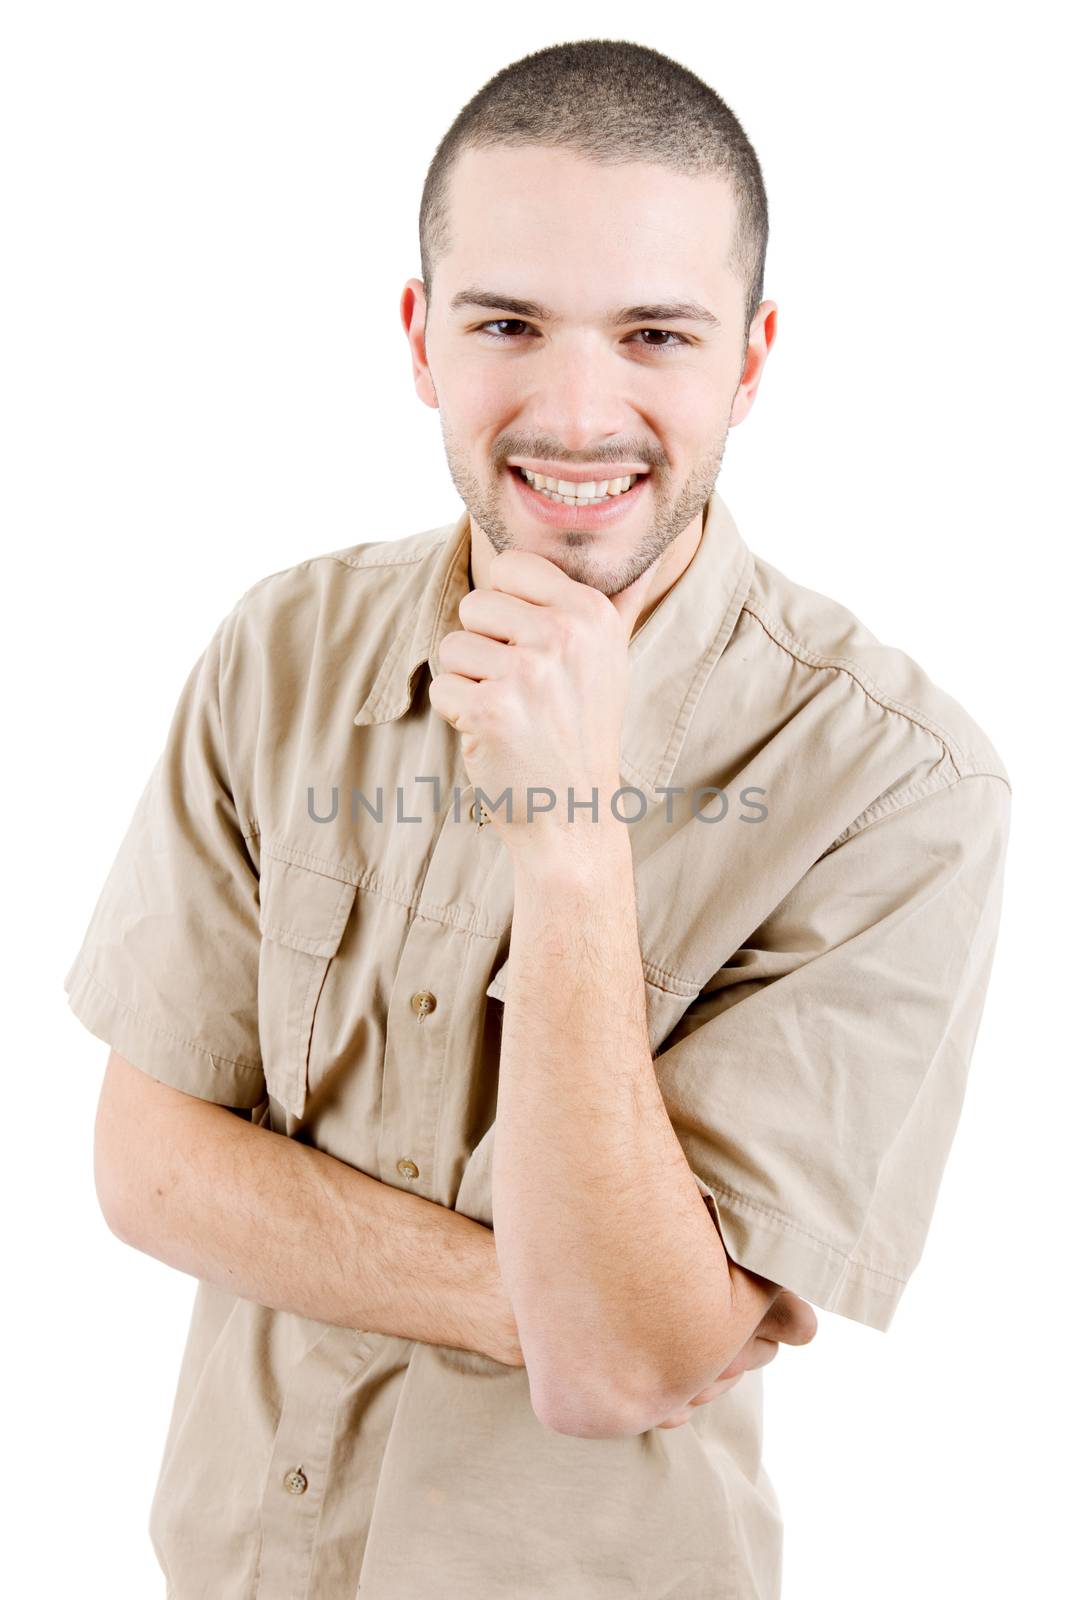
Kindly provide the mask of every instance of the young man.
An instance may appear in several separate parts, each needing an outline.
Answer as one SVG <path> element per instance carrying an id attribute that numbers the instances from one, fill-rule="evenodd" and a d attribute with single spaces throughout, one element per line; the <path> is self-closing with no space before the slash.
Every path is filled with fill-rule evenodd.
<path id="1" fill-rule="evenodd" d="M 590 41 L 539 51 L 499 73 L 464 109 L 433 157 L 420 214 L 422 271 L 400 302 L 419 398 L 440 410 L 447 458 L 465 509 L 453 525 L 314 557 L 252 585 L 222 622 L 187 680 L 167 739 L 66 981 L 74 1013 L 112 1047 L 97 1119 L 96 1172 L 103 1213 L 118 1236 L 200 1279 L 149 1528 L 173 1598 L 361 1600 L 779 1596 L 782 1527 L 761 1457 L 762 1367 L 782 1342 L 807 1343 L 815 1304 L 884 1331 L 921 1252 L 954 1131 L 994 950 L 1009 819 L 1009 777 L 990 742 L 963 708 L 835 601 L 800 586 L 749 552 L 715 487 L 727 432 L 751 410 L 775 333 L 776 305 L 761 298 L 768 215 L 757 157 L 718 96 L 676 62 L 628 42 Z"/>

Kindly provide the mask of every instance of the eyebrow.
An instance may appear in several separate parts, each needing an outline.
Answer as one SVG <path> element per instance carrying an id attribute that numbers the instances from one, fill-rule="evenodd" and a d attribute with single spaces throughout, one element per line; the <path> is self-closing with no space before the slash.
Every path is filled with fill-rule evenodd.
<path id="1" fill-rule="evenodd" d="M 611 313 L 608 320 L 613 326 L 623 326 L 636 322 L 697 321 L 716 327 L 720 326 L 720 319 L 709 310 L 695 301 L 678 300 L 655 303 L 646 303 L 618 309 Z M 466 306 L 505 311 L 518 318 L 549 322 L 553 320 L 552 314 L 538 303 L 476 288 L 458 291 L 449 302 L 452 313 Z"/>

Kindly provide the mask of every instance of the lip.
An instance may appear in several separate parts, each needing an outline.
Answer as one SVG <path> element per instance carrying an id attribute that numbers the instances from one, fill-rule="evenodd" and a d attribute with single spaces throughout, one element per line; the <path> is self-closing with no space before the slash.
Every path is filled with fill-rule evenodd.
<path id="1" fill-rule="evenodd" d="M 597 531 L 611 526 L 626 517 L 643 498 L 649 481 L 649 475 L 642 476 L 632 488 L 622 495 L 609 498 L 602 506 L 572 507 L 551 501 L 528 484 L 518 469 L 508 466 L 507 471 L 523 506 L 544 523 L 561 529 Z"/>

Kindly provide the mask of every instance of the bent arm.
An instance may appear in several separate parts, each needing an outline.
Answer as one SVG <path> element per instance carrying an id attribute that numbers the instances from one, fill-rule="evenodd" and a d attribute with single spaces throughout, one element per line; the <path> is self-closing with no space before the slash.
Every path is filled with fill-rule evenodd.
<path id="1" fill-rule="evenodd" d="M 730 1263 L 667 1114 L 650 1050 L 629 835 L 622 824 L 591 829 L 587 847 L 517 859 L 492 1175 L 495 1235 L 502 1275 L 515 1312 L 536 1413 L 554 1431 L 601 1438 L 644 1432 L 717 1379 L 749 1340 L 780 1287 Z"/>
<path id="2" fill-rule="evenodd" d="M 481 1352 L 513 1365 L 523 1364 L 508 1300 L 499 1273 L 492 1230 L 428 1200 L 382 1183 L 327 1154 L 157 1081 L 112 1051 L 108 1061 L 95 1124 L 94 1165 L 98 1200 L 112 1233 L 135 1248 L 242 1298 L 323 1322 Z"/>

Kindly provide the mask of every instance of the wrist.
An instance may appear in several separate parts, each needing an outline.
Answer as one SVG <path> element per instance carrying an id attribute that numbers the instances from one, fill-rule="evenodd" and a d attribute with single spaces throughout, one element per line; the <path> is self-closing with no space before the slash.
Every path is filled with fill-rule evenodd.
<path id="1" fill-rule="evenodd" d="M 611 801 L 622 781 L 616 778 L 580 786 L 574 791 L 583 798 L 595 799 L 595 808 L 575 802 L 573 816 L 569 816 L 567 803 L 556 807 L 522 826 L 504 830 L 505 841 L 516 863 L 523 863 L 532 871 L 581 871 L 588 868 L 598 872 L 604 860 L 623 851 L 629 853 L 630 824 L 615 814 Z M 618 803 L 622 818 L 628 814 L 624 796 Z"/>
<path id="2" fill-rule="evenodd" d="M 630 826 L 610 815 L 594 821 L 590 818 L 572 823 L 549 822 L 522 830 L 522 836 L 507 839 L 517 882 L 525 878 L 537 886 L 558 882 L 565 887 L 571 883 L 577 888 L 603 883 L 605 876 L 621 868 L 632 870 Z"/>

